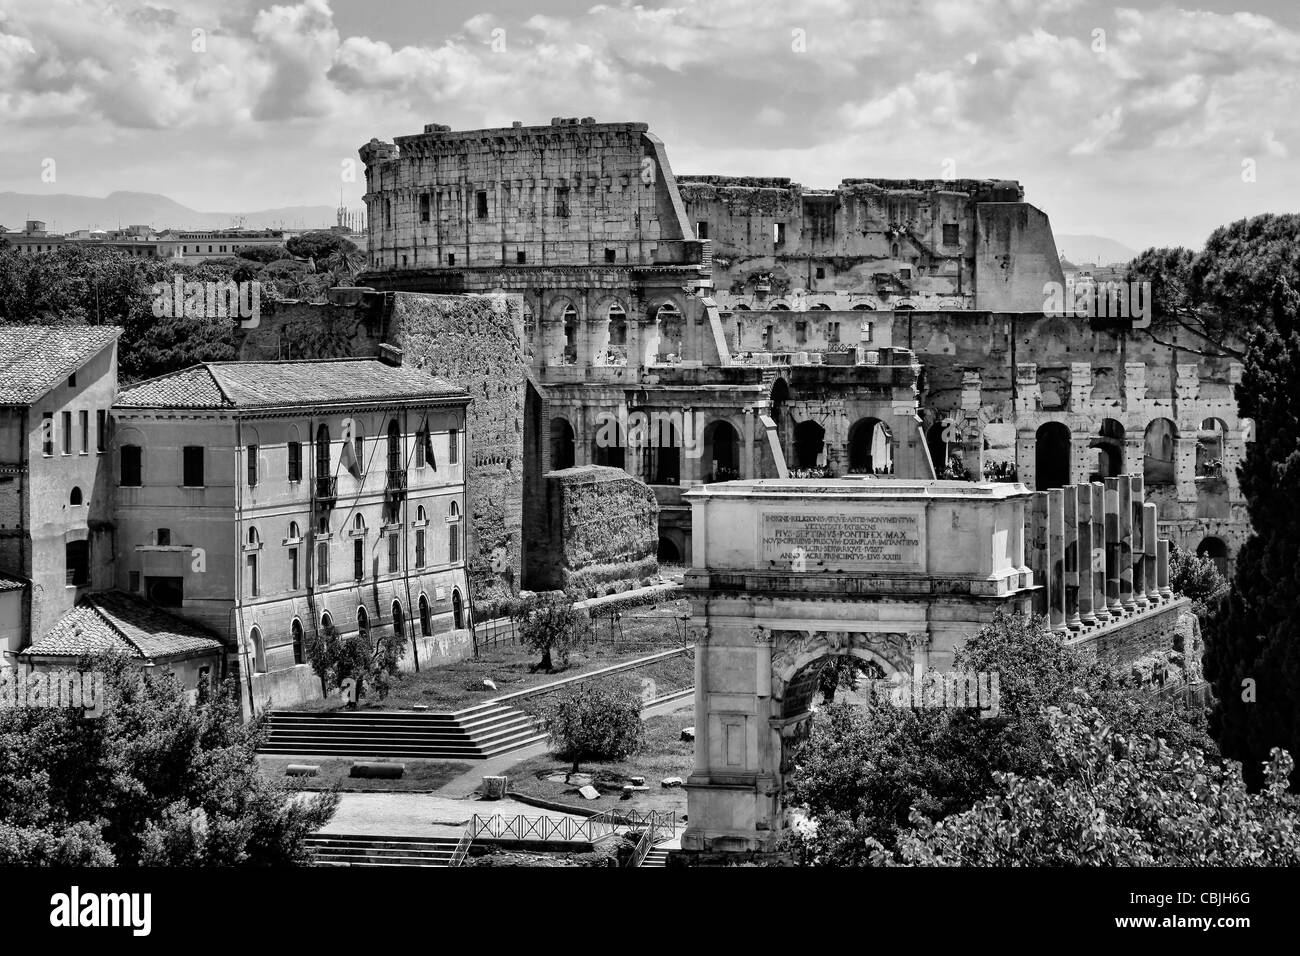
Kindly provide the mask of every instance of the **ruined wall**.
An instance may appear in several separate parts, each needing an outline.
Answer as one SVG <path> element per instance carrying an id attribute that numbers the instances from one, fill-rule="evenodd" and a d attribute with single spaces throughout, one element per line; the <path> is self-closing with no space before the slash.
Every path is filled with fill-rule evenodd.
<path id="1" fill-rule="evenodd" d="M 1051 282 L 1063 285 L 1064 277 L 1048 217 L 1045 213 L 1025 203 L 985 202 L 977 205 L 978 251 L 975 256 L 975 287 L 977 308 L 1004 311 L 1042 311 L 1045 284 Z"/>
<path id="2" fill-rule="evenodd" d="M 437 296 L 396 293 L 389 297 L 387 334 L 404 352 L 404 363 L 428 370 L 431 375 L 467 390 L 471 397 L 467 418 L 466 467 L 468 505 L 471 517 L 467 551 L 469 576 L 476 603 L 503 597 L 518 589 L 521 573 L 524 468 L 524 410 L 527 364 L 520 344 L 523 326 L 522 300 L 517 296 Z"/>
<path id="3" fill-rule="evenodd" d="M 584 596 L 593 597 L 641 585 L 657 572 L 658 506 L 652 490 L 620 469 L 593 466 L 581 466 L 548 473 L 546 506 L 552 535 L 544 566 L 539 569 L 539 582 L 552 589 L 577 590 Z"/>

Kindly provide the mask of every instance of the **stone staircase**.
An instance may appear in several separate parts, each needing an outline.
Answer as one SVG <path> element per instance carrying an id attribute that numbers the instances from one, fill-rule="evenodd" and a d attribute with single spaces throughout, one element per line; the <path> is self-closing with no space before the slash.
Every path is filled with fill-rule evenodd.
<path id="1" fill-rule="evenodd" d="M 380 757 L 446 760 L 481 760 L 546 740 L 535 717 L 507 706 L 488 703 L 450 714 L 409 711 L 349 710 L 310 712 L 280 710 L 269 712 L 269 732 L 258 752 L 268 754 L 337 757 Z"/>
<path id="2" fill-rule="evenodd" d="M 641 868 L 666 868 L 666 861 L 671 848 L 661 844 L 650 849 L 641 864 Z"/>
<path id="3" fill-rule="evenodd" d="M 400 866 L 447 867 L 459 841 L 455 838 L 325 834 L 318 833 L 308 837 L 306 841 L 313 853 L 316 866 Z"/>

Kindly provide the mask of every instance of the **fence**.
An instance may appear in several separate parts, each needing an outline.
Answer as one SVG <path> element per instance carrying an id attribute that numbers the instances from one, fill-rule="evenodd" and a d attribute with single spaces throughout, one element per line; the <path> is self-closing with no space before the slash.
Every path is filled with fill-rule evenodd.
<path id="1" fill-rule="evenodd" d="M 487 837 L 492 839 L 549 842 L 583 842 L 594 843 L 613 834 L 616 826 L 611 819 L 611 811 L 606 811 L 587 818 L 561 817 L 527 817 L 520 815 L 505 817 L 498 815 L 483 818 L 475 813 L 470 822 L 471 839 Z"/>

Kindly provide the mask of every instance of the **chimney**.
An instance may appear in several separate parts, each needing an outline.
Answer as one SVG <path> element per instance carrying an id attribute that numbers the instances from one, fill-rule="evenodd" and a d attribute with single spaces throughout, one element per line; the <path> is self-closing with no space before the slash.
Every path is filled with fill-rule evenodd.
<path id="1" fill-rule="evenodd" d="M 380 344 L 378 347 L 378 359 L 384 364 L 395 367 L 400 367 L 403 363 L 403 350 L 396 346 L 389 344 Z"/>

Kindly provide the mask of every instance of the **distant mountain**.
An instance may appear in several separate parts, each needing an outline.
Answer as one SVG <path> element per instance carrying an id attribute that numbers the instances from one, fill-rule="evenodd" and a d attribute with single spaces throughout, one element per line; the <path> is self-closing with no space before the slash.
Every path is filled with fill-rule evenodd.
<path id="1" fill-rule="evenodd" d="M 120 191 L 101 197 L 61 194 L 40 195 L 0 191 L 0 223 L 12 230 L 21 230 L 28 219 L 43 220 L 51 232 L 65 233 L 81 229 L 113 229 L 137 224 L 148 225 L 158 229 L 274 228 L 297 229 L 326 228 L 335 223 L 336 209 L 325 205 L 279 207 L 236 214 L 195 211 L 160 194 Z"/>
<path id="2" fill-rule="evenodd" d="M 1087 263 L 1098 265 L 1125 264 L 1137 256 L 1138 252 L 1117 241 L 1102 236 L 1056 234 L 1055 238 L 1059 255 L 1063 256 L 1072 262 L 1081 265 Z"/>

